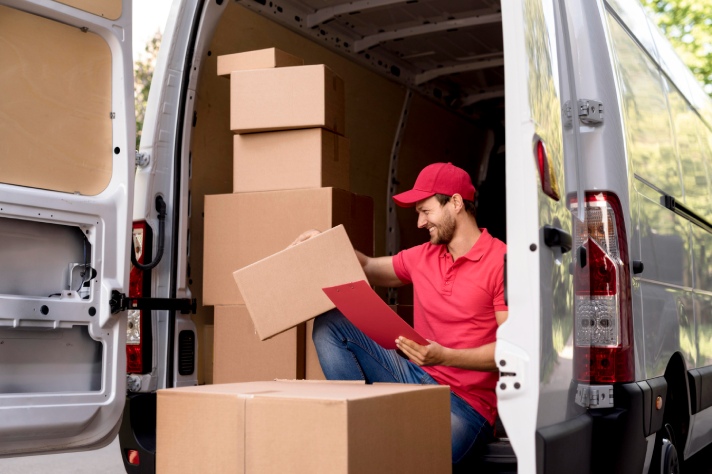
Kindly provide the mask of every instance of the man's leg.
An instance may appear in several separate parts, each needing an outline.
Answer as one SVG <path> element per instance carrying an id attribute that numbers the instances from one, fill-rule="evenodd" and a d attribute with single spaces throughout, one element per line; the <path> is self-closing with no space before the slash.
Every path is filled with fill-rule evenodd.
<path id="1" fill-rule="evenodd" d="M 363 380 L 369 383 L 378 382 L 417 383 L 424 383 L 414 376 L 411 363 L 397 354 L 395 350 L 386 350 L 376 343 L 357 328 L 335 308 L 315 319 L 312 337 L 315 345 L 322 369 L 327 379 L 332 380 Z"/>
<path id="2" fill-rule="evenodd" d="M 386 350 L 366 336 L 337 310 L 332 310 L 316 318 L 314 325 L 313 338 L 322 368 L 327 379 L 332 380 L 364 380 L 368 383 L 377 382 L 395 382 L 421 384 L 438 384 L 431 376 L 420 367 L 399 356 L 394 350 Z M 453 464 L 462 461 L 468 453 L 474 453 L 492 438 L 492 429 L 483 417 L 466 402 L 451 392 L 451 414 L 452 460 Z"/>

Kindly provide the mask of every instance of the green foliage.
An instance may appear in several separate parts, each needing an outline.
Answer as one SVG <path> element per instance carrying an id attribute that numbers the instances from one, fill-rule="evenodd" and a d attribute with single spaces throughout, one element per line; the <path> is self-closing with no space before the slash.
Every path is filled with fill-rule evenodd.
<path id="1" fill-rule="evenodd" d="M 155 67 L 162 36 L 160 31 L 157 31 L 147 44 L 144 51 L 134 62 L 134 91 L 136 122 L 136 149 L 138 150 L 140 142 L 145 114 L 148 96 Z"/>
<path id="2" fill-rule="evenodd" d="M 673 46 L 680 57 L 693 72 L 708 94 L 712 95 L 712 51 L 712 0 L 640 0 Z"/>

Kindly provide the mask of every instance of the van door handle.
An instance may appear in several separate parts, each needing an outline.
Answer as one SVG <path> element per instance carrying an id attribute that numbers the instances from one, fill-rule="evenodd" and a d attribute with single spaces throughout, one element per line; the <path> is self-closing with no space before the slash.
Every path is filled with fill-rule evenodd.
<path id="1" fill-rule="evenodd" d="M 572 246 L 572 236 L 563 230 L 546 224 L 543 228 L 544 236 L 544 241 L 547 246 L 551 248 L 554 247 L 560 247 L 563 254 L 571 250 Z"/>

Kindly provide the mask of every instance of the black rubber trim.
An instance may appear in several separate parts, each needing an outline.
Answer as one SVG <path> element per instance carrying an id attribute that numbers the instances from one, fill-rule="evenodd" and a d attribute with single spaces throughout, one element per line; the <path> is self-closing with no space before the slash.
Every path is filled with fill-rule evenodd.
<path id="1" fill-rule="evenodd" d="M 127 395 L 119 435 L 120 450 L 125 469 L 128 474 L 155 474 L 156 426 L 156 397 L 155 393 L 139 393 Z M 138 451 L 140 463 L 136 466 L 128 463 L 127 454 L 129 449 Z"/>
<path id="2" fill-rule="evenodd" d="M 712 224 L 704 218 L 683 204 L 679 202 L 672 196 L 664 194 L 660 199 L 661 205 L 710 233 L 712 233 Z"/>
<path id="3" fill-rule="evenodd" d="M 574 473 L 579 474 L 590 474 L 593 437 L 593 419 L 586 413 L 570 420 L 546 427 L 538 429 L 536 433 L 537 465 L 537 474 L 543 474 Z"/>
<path id="4" fill-rule="evenodd" d="M 663 417 L 664 419 L 665 406 L 667 402 L 667 380 L 662 376 L 647 380 L 647 384 L 651 390 L 650 403 L 646 402 L 645 406 L 646 413 L 649 413 L 649 423 L 645 432 L 646 436 L 656 433 L 662 429 L 664 424 Z M 656 408 L 656 401 L 659 396 L 663 402 L 660 410 Z"/>
<path id="5" fill-rule="evenodd" d="M 573 383 L 570 391 L 568 413 L 572 418 L 562 423 L 540 428 L 536 432 L 537 474 L 571 473 L 580 474 L 614 473 L 627 474 L 633 472 L 642 472 L 647 449 L 646 432 L 651 429 L 653 423 L 651 410 L 655 391 L 647 382 L 614 385 L 615 408 L 601 409 L 585 409 L 573 403 L 577 383 Z M 653 386 L 658 387 L 658 383 L 654 381 Z"/>
<path id="6" fill-rule="evenodd" d="M 711 407 L 712 407 L 712 365 L 700 368 L 692 369 L 688 371 L 688 379 L 690 391 L 690 400 L 691 404 L 690 409 L 693 415 Z"/>

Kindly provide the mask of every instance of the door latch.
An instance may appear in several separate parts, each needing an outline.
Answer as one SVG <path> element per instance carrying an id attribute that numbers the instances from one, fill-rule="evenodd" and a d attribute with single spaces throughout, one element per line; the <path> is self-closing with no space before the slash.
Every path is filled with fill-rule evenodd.
<path id="1" fill-rule="evenodd" d="M 585 124 L 592 125 L 603 123 L 603 106 L 602 102 L 589 99 L 579 99 L 577 102 L 577 109 L 576 114 L 581 122 Z M 565 126 L 571 126 L 572 122 L 571 121 L 574 114 L 570 101 L 566 101 L 564 105 Z"/>
<path id="2" fill-rule="evenodd" d="M 178 311 L 182 314 L 195 314 L 197 306 L 196 299 L 180 298 L 134 298 L 128 297 L 123 293 L 113 290 L 110 302 L 111 311 L 112 315 L 125 310 L 157 310 Z"/>

